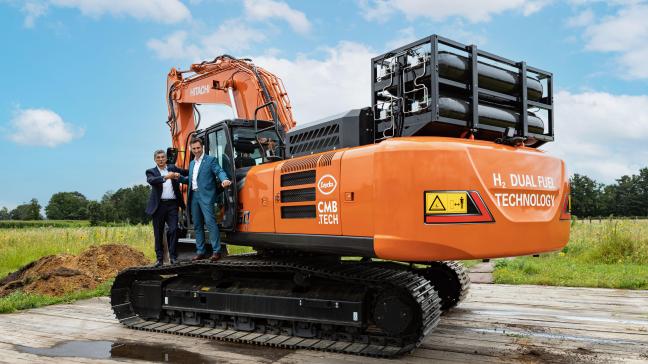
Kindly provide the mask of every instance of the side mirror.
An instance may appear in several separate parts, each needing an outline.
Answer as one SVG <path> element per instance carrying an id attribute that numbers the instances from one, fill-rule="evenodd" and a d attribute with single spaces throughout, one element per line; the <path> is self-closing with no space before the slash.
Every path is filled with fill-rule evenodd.
<path id="1" fill-rule="evenodd" d="M 178 154 L 178 150 L 175 148 L 167 148 L 166 154 L 167 156 L 167 163 L 170 164 L 175 164 L 177 159 Z"/>

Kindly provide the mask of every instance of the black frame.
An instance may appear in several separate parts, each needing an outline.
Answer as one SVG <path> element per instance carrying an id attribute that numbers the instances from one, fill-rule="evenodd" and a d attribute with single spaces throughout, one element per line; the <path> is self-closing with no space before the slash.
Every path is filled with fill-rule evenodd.
<path id="1" fill-rule="evenodd" d="M 223 223 L 227 221 L 232 225 L 225 225 L 219 224 L 219 229 L 223 231 L 230 232 L 236 231 L 238 215 L 238 199 L 236 175 L 236 168 L 234 164 L 233 143 L 230 131 L 230 121 L 226 120 L 215 124 L 205 129 L 201 136 L 204 142 L 205 148 L 204 153 L 208 153 L 210 148 L 209 143 L 209 134 L 224 130 L 227 143 L 228 154 L 231 159 L 231 165 L 232 171 L 227 171 L 230 176 L 231 185 L 222 192 L 226 201 L 225 211 L 225 215 L 223 219 Z M 228 201 L 229 197 L 232 199 Z"/>
<path id="2" fill-rule="evenodd" d="M 414 115 L 405 115 L 402 105 L 397 105 L 397 111 L 393 116 L 395 123 L 401 127 L 406 124 L 419 124 L 431 121 L 465 128 L 465 130 L 475 133 L 481 130 L 503 134 L 505 127 L 480 124 L 477 109 L 482 96 L 490 96 L 499 98 L 515 104 L 521 120 L 517 128 L 517 136 L 536 140 L 535 147 L 554 140 L 553 78 L 553 74 L 538 68 L 528 66 L 525 61 L 517 62 L 479 49 L 474 45 L 467 45 L 436 35 L 431 35 L 371 59 L 372 105 L 374 112 L 379 102 L 378 93 L 390 85 L 398 85 L 396 99 L 403 98 L 405 80 L 401 72 L 406 65 L 407 51 L 430 44 L 430 55 L 425 61 L 425 67 L 430 76 L 428 85 L 430 99 L 425 111 Z M 514 96 L 497 92 L 479 87 L 478 80 L 477 63 L 484 60 L 490 60 L 516 69 L 521 79 L 519 94 Z M 460 51 L 457 55 L 467 53 L 469 60 L 469 80 L 464 83 L 442 77 L 439 73 L 439 45 Z M 448 85 L 464 91 L 466 101 L 470 103 L 471 117 L 465 120 L 440 116 L 439 105 L 439 85 Z M 527 112 L 529 107 L 535 107 L 547 111 L 546 132 L 541 134 L 528 132 Z M 540 101 L 529 100 L 527 94 L 527 79 L 528 75 L 535 76 L 540 80 L 546 79 L 547 86 Z M 395 68 L 391 72 L 389 79 L 378 79 L 377 69 L 387 60 L 396 57 Z M 378 133 L 380 129 L 377 123 L 374 127 L 374 141 L 380 141 Z M 396 136 L 406 136 L 401 130 Z"/>

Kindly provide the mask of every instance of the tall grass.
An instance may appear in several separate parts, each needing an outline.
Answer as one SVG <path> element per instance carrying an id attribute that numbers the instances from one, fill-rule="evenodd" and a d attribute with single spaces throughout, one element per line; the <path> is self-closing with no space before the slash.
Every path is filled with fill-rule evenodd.
<path id="1" fill-rule="evenodd" d="M 58 228 L 49 227 L 35 228 L 24 228 L 4 229 L 0 230 L 0 278 L 28 263 L 47 255 L 58 254 L 77 254 L 90 246 L 111 243 L 117 243 L 126 244 L 144 253 L 149 259 L 154 260 L 155 256 L 152 229 L 150 225 L 138 225 L 134 226 L 114 227 L 92 227 Z"/>
<path id="2" fill-rule="evenodd" d="M 540 258 L 522 257 L 511 260 L 497 260 L 494 275 L 495 283 L 531 284 L 618 288 L 648 289 L 648 220 L 608 220 L 601 223 L 593 224 L 585 222 L 574 222 L 569 243 L 559 252 L 544 254 Z"/>

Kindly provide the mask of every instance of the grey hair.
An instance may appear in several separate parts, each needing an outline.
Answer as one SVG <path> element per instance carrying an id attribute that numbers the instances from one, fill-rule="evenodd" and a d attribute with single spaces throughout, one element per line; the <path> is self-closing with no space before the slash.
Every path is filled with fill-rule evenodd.
<path id="1" fill-rule="evenodd" d="M 156 150 L 154 153 L 154 160 L 158 154 L 165 154 L 166 156 L 166 152 L 165 151 L 160 149 L 161 150 Z"/>

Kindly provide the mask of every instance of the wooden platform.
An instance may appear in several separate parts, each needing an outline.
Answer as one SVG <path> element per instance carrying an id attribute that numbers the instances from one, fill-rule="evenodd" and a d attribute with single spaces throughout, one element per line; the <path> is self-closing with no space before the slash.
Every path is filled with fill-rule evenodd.
<path id="1" fill-rule="evenodd" d="M 247 345 L 224 343 L 187 337 L 129 330 L 120 326 L 112 315 L 107 298 L 90 299 L 67 305 L 58 305 L 0 316 L 0 362 L 35 363 L 84 362 L 133 362 L 133 356 L 94 359 L 84 356 L 65 358 L 37 355 L 25 352 L 28 348 L 45 348 L 76 340 L 91 341 L 109 345 L 113 342 L 128 343 L 133 346 L 144 345 L 141 352 L 151 351 L 165 359 L 139 356 L 143 359 L 164 360 L 173 359 L 180 355 L 187 359 L 193 353 L 200 353 L 200 357 L 191 359 L 192 364 L 200 362 L 237 363 L 259 362 L 264 363 L 377 363 L 547 363 L 615 363 L 619 362 L 648 363 L 648 291 L 473 284 L 467 300 L 458 308 L 443 317 L 439 326 L 413 353 L 396 360 L 376 360 L 362 357 L 301 350 L 286 350 Z M 188 351 L 182 354 L 172 351 L 178 349 Z"/>

